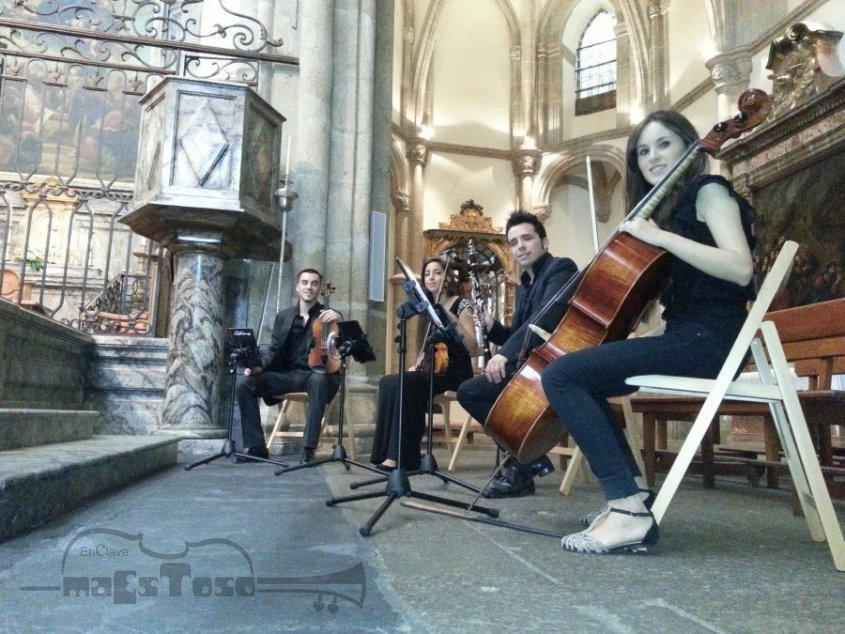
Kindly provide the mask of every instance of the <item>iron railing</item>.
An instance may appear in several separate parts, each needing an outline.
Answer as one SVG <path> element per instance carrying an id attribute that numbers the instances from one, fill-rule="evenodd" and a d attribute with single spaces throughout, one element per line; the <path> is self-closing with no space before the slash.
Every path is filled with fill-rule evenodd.
<path id="1" fill-rule="evenodd" d="M 0 269 L 14 272 L 20 283 L 14 300 L 81 329 L 104 332 L 154 333 L 157 280 L 159 246 L 133 233 L 118 221 L 131 209 L 140 119 L 140 97 L 165 77 L 172 75 L 258 86 L 262 65 L 297 64 L 297 59 L 281 54 L 282 39 L 273 39 L 258 15 L 263 3 L 244 0 L 11 0 L 0 5 Z"/>

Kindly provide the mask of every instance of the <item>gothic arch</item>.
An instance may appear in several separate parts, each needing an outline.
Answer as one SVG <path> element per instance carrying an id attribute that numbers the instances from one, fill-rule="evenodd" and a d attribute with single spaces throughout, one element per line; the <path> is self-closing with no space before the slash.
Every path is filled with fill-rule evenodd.
<path id="1" fill-rule="evenodd" d="M 427 10 L 425 19 L 421 22 L 423 31 L 417 41 L 412 63 L 412 69 L 408 69 L 412 75 L 412 91 L 408 98 L 405 111 L 412 113 L 410 123 L 417 128 L 425 124 L 427 116 L 426 105 L 429 101 L 429 85 L 430 71 L 436 45 L 439 25 L 445 4 L 445 0 L 434 0 Z M 518 47 L 521 40 L 519 28 L 519 21 L 508 0 L 495 0 L 506 22 L 511 51 Z M 520 78 L 514 77 L 511 83 L 517 83 Z"/>
<path id="2" fill-rule="evenodd" d="M 624 151 L 609 145 L 594 145 L 587 149 L 572 153 L 567 153 L 555 156 L 538 177 L 537 190 L 537 207 L 550 209 L 550 202 L 553 192 L 566 178 L 570 171 L 586 163 L 588 155 L 592 161 L 608 164 L 612 170 L 604 187 L 606 191 L 598 193 L 598 197 L 602 199 L 609 197 L 616 185 L 624 181 L 626 166 Z"/>
<path id="3" fill-rule="evenodd" d="M 640 103 L 645 95 L 649 93 L 647 64 L 649 29 L 648 9 L 638 0 L 607 0 L 617 17 L 617 28 L 627 33 L 630 52 L 630 61 L 631 77 L 619 78 L 629 82 L 632 96 L 631 103 Z M 579 3 L 548 3 L 538 21 L 537 34 L 538 51 L 556 51 L 562 47 L 562 40 L 565 27 Z M 561 100 L 555 96 L 562 90 L 561 84 L 563 55 L 561 50 L 561 54 L 549 55 L 550 63 L 545 72 L 538 72 L 538 77 L 545 75 L 546 94 L 538 96 L 550 103 L 561 105 Z M 552 123 L 560 120 L 560 113 L 548 113 Z M 554 125 L 544 126 L 544 129 L 554 129 Z M 546 61 L 538 59 L 538 65 Z"/>

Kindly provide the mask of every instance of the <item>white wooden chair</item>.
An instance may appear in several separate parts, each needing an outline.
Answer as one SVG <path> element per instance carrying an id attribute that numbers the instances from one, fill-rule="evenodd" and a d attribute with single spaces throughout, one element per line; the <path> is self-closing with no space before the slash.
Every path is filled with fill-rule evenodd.
<path id="1" fill-rule="evenodd" d="M 470 434 L 483 434 L 483 426 L 479 423 L 468 413 L 453 447 L 448 467 L 448 472 L 454 472 L 459 454 L 464 447 Z M 495 446 L 491 443 L 484 446 L 494 447 Z"/>
<path id="2" fill-rule="evenodd" d="M 632 376 L 627 382 L 644 391 L 682 395 L 705 397 L 703 404 L 658 494 L 652 509 L 656 521 L 660 523 L 722 400 L 727 399 L 768 403 L 797 493 L 813 541 L 827 541 L 836 569 L 845 572 L 845 542 L 829 495 L 776 328 L 773 323 L 763 321 L 766 312 L 789 276 L 798 246 L 796 242 L 786 241 L 760 289 L 758 296 L 717 378 L 713 380 L 659 375 Z M 760 378 L 760 383 L 737 382 L 732 379 L 738 372 L 750 347 Z"/>
<path id="3" fill-rule="evenodd" d="M 433 397 L 433 405 L 440 410 L 442 417 L 444 429 L 443 431 L 446 444 L 450 454 L 452 450 L 452 438 L 450 414 L 451 404 L 457 401 L 457 395 L 455 391 L 446 391 Z"/>
<path id="4" fill-rule="evenodd" d="M 308 404 L 308 392 L 293 392 L 274 397 L 278 402 L 279 411 L 273 429 L 265 440 L 269 452 L 277 440 L 290 439 L 301 439 L 304 435 L 304 429 L 290 430 L 290 408 L 293 403 L 301 403 L 305 409 Z M 349 458 L 355 461 L 355 447 L 356 443 L 352 424 L 348 421 L 348 417 L 344 418 L 344 431 L 349 441 Z M 322 440 L 327 424 L 327 418 L 330 410 L 338 399 L 336 396 L 327 406 L 321 421 L 320 436 Z"/>

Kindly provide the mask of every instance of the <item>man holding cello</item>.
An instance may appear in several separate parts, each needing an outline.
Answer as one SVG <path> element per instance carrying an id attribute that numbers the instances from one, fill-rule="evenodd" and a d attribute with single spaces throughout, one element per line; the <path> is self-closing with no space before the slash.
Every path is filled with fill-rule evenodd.
<path id="1" fill-rule="evenodd" d="M 295 290 L 298 300 L 294 305 L 279 312 L 275 318 L 269 350 L 261 356 L 261 364 L 244 370 L 245 379 L 237 386 L 237 398 L 240 412 L 244 446 L 248 455 L 267 458 L 268 453 L 262 429 L 257 398 L 262 397 L 268 406 L 274 403 L 274 397 L 291 392 L 307 392 L 309 396 L 304 434 L 301 463 L 312 463 L 319 438 L 324 411 L 338 390 L 341 376 L 326 369 L 326 363 L 309 364 L 309 355 L 320 343 L 316 336 L 342 317 L 338 312 L 323 306 L 318 300 L 323 282 L 321 273 L 310 267 L 298 273 Z"/>
<path id="2" fill-rule="evenodd" d="M 577 267 L 571 259 L 554 257 L 548 251 L 549 242 L 543 224 L 534 214 L 523 211 L 513 211 L 506 222 L 506 235 L 511 255 L 518 263 L 522 272 L 516 294 L 515 309 L 511 326 L 507 328 L 487 314 L 478 316 L 491 342 L 500 346 L 496 354 L 488 361 L 483 374 L 463 382 L 457 392 L 460 405 L 479 422 L 484 422 L 497 398 L 532 349 L 543 342 L 529 327 L 531 323 L 550 332 L 554 330 L 566 310 L 566 301 L 552 302 L 552 298 L 577 274 Z M 506 464 L 501 475 L 481 492 L 487 498 L 517 497 L 534 493 L 533 477 L 546 475 L 555 469 L 547 456 L 534 463 L 523 465 L 512 459 Z"/>

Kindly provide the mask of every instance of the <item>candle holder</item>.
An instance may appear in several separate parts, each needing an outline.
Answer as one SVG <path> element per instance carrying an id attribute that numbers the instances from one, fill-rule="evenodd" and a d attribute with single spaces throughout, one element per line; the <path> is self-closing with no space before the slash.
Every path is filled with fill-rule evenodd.
<path id="1" fill-rule="evenodd" d="M 280 210 L 284 213 L 291 211 L 298 197 L 298 193 L 292 189 L 291 184 L 284 180 L 280 180 L 280 187 L 274 192 L 277 199 Z"/>
<path id="2" fill-rule="evenodd" d="M 287 225 L 287 215 L 293 208 L 295 202 L 298 198 L 298 193 L 291 188 L 292 183 L 283 178 L 280 182 L 280 186 L 275 192 L 278 205 L 282 213 L 282 221 L 281 244 L 278 266 L 276 297 L 276 311 L 278 312 L 280 307 L 282 288 L 282 280 L 284 264 L 285 259 L 289 259 L 292 255 L 289 249 L 286 241 Z M 263 312 L 262 314 L 262 326 L 263 324 Z"/>

